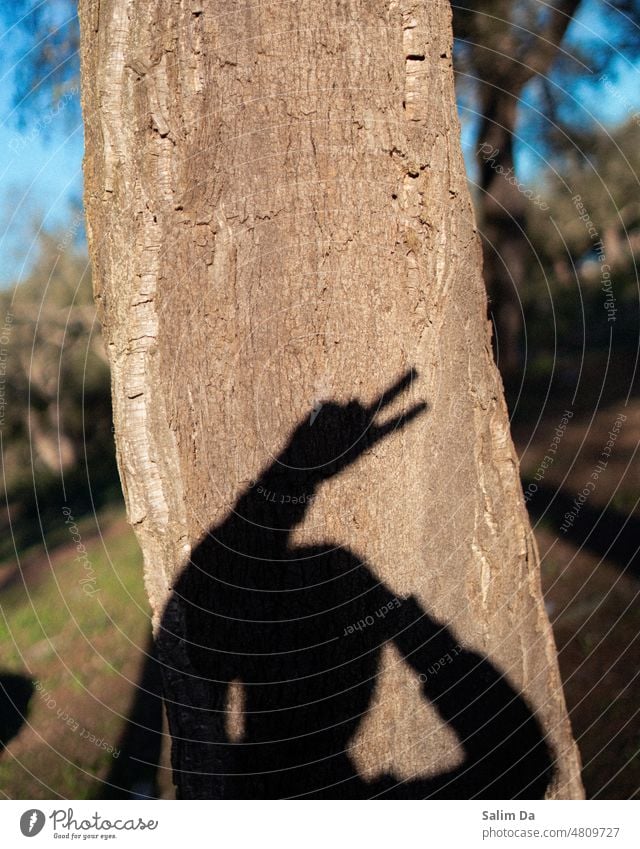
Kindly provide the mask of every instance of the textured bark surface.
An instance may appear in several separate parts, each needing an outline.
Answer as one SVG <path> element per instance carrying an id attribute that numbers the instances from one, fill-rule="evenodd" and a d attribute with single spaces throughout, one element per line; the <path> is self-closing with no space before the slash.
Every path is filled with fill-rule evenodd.
<path id="1" fill-rule="evenodd" d="M 164 609 L 193 549 L 212 526 L 222 523 L 240 494 L 280 452 L 320 399 L 369 403 L 412 366 L 418 373 L 404 404 L 426 401 L 429 409 L 323 484 L 293 534 L 296 545 L 319 545 L 331 539 L 359 554 L 392 597 L 413 599 L 469 649 L 490 659 L 535 711 L 558 762 L 549 797 L 580 797 L 579 762 L 566 714 L 550 627 L 541 600 L 538 559 L 524 507 L 501 385 L 492 359 L 479 245 L 466 185 L 454 101 L 449 4 L 344 0 L 226 4 L 223 13 L 204 1 L 81 0 L 83 99 L 86 129 L 85 197 L 96 293 L 111 363 L 118 459 L 129 516 L 144 552 L 145 579 L 156 623 L 171 621 L 175 634 L 183 628 L 179 603 Z M 413 673 L 393 646 L 385 647 L 370 710 L 352 740 L 350 759 L 366 781 L 393 774 L 399 781 L 452 768 L 460 757 L 457 737 L 411 682 Z M 165 686 L 181 795 L 224 795 L 224 781 L 191 774 L 226 771 L 216 748 L 184 743 L 220 733 L 219 722 L 190 707 L 216 698 L 204 681 L 188 676 L 190 662 L 179 639 L 165 644 Z M 242 687 L 234 683 L 227 695 L 227 740 L 241 736 Z"/>

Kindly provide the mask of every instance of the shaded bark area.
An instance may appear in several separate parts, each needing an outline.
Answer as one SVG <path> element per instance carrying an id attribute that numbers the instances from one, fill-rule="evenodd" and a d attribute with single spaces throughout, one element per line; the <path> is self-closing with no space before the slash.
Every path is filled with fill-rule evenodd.
<path id="1" fill-rule="evenodd" d="M 293 795 L 289 772 L 296 745 L 285 746 L 280 779 L 239 788 L 234 777 L 248 773 L 244 744 L 256 746 L 301 733 L 291 710 L 275 725 L 271 711 L 292 703 L 277 687 L 283 667 L 268 659 L 290 650 L 240 599 L 242 586 L 279 598 L 260 609 L 267 623 L 292 619 L 292 650 L 324 638 L 321 611 L 335 592 L 336 608 L 375 618 L 375 601 L 399 599 L 427 629 L 411 646 L 391 639 L 405 630 L 399 620 L 365 649 L 376 661 L 353 678 L 354 696 L 341 703 L 342 734 L 314 748 L 317 763 L 341 741 L 341 768 L 360 788 L 344 795 L 369 795 L 384 784 L 437 781 L 479 755 L 474 728 L 456 726 L 450 705 L 415 685 L 416 668 L 409 659 L 438 632 L 444 649 L 454 640 L 462 657 L 449 685 L 464 677 L 465 664 L 480 665 L 501 693 L 498 703 L 522 706 L 515 728 L 533 729 L 526 747 L 547 787 L 546 751 L 556 760 L 548 796 L 580 796 L 578 759 L 567 719 L 550 629 L 541 600 L 537 556 L 525 513 L 501 386 L 492 358 L 479 246 L 465 180 L 454 104 L 449 4 L 361 2 L 232 4 L 219 15 L 203 3 L 81 2 L 86 201 L 95 284 L 111 364 L 118 459 L 128 511 L 144 553 L 145 578 L 154 614 L 179 796 L 219 798 L 235 794 Z M 383 406 L 395 418 L 427 401 L 425 414 L 364 445 L 349 464 L 306 489 L 297 477 L 277 472 L 272 497 L 286 499 L 287 555 L 278 558 L 271 513 L 257 516 L 262 542 L 252 551 L 252 511 L 245 512 L 244 532 L 234 532 L 235 559 L 224 561 L 225 527 L 266 469 L 282 466 L 298 427 L 319 427 L 330 408 L 375 410 L 381 391 L 415 365 L 416 378 Z M 301 656 L 287 668 L 298 699 L 306 675 L 326 675 L 329 656 L 313 654 L 312 673 Z M 309 621 L 291 600 L 291 579 L 299 590 L 327 582 L 322 595 L 308 594 Z M 303 443 L 324 446 L 334 463 L 344 450 L 335 434 Z M 486 787 L 515 763 L 487 766 L 474 768 Z M 267 645 L 260 681 L 246 658 Z M 310 795 L 326 792 L 328 772 L 319 767 Z M 197 657 L 197 645 L 227 658 L 212 662 Z M 250 766 L 261 777 L 268 774 L 268 758 Z M 256 694 L 265 682 L 272 697 L 261 701 Z M 304 456 L 295 469 L 314 465 Z"/>

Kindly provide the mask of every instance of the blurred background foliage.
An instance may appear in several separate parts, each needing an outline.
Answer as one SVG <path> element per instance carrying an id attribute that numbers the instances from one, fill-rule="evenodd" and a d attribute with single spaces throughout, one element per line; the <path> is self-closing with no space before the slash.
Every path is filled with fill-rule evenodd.
<path id="1" fill-rule="evenodd" d="M 640 731 L 636 716 L 640 692 L 636 675 L 640 621 L 634 606 L 638 591 L 637 534 L 638 473 L 634 459 L 640 435 L 636 374 L 640 333 L 637 261 L 640 251 L 640 0 L 482 1 L 452 4 L 455 41 L 454 60 L 463 145 L 484 252 L 484 267 L 497 361 L 503 376 L 526 488 L 538 469 L 561 410 L 570 407 L 574 413 L 566 449 L 529 505 L 543 556 L 543 579 L 574 729 L 583 754 L 588 795 L 623 799 L 638 794 Z M 142 645 L 148 628 L 139 560 L 130 531 L 125 528 L 115 461 L 107 364 L 94 311 L 81 207 L 78 27 L 74 0 L 0 0 L 4 37 L 4 120 L 0 136 L 8 161 L 0 186 L 3 207 L 1 327 L 9 322 L 5 357 L 4 420 L 1 427 L 4 496 L 0 514 L 0 599 L 5 631 L 0 644 L 0 662 L 45 681 L 46 650 L 16 655 L 15 645 L 32 640 L 33 598 L 54 598 L 52 559 L 73 596 L 66 569 L 75 554 L 60 510 L 70 508 L 102 573 L 110 605 L 95 610 L 91 625 L 100 636 L 102 656 L 127 657 L 117 622 Z M 594 464 L 615 410 L 626 410 L 628 420 L 608 482 L 592 498 L 593 514 L 566 539 L 558 536 L 557 504 L 573 496 Z M 106 724 L 114 737 L 137 697 L 131 680 L 104 688 L 103 666 L 89 655 L 81 661 L 84 699 L 76 702 L 88 725 Z M 113 767 L 107 756 L 75 747 L 70 767 L 48 753 L 57 793 L 70 797 L 97 794 Z M 0 776 L 6 795 L 33 799 L 50 793 L 31 777 L 42 751 L 25 732 L 15 739 L 12 761 L 0 760 Z M 39 607 L 37 646 L 55 637 L 56 655 L 73 654 L 78 634 L 58 611 L 51 622 Z M 35 703 L 39 738 L 55 742 L 60 731 L 54 716 Z M 73 702 L 79 685 L 59 663 L 49 684 Z M 616 321 L 609 321 L 602 254 L 610 271 Z M 103 528 L 120 560 L 115 569 L 102 540 Z M 598 237 L 593 237 L 575 202 L 578 194 Z M 163 791 L 163 770 L 160 782 L 145 785 L 150 794 Z"/>
<path id="2" fill-rule="evenodd" d="M 37 260 L 18 287 L 0 292 L 0 316 L 10 316 L 4 389 L 5 413 L 2 435 L 3 480 L 6 496 L 0 539 L 0 557 L 10 557 L 14 546 L 23 548 L 59 527 L 61 502 L 79 516 L 119 497 L 112 430 L 109 369 L 93 305 L 90 270 L 83 246 L 68 245 L 69 233 L 39 233 Z"/>

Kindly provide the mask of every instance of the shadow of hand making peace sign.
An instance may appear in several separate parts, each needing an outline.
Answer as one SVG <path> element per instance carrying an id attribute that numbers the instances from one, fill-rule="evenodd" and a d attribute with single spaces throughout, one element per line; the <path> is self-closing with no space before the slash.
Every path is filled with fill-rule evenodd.
<path id="1" fill-rule="evenodd" d="M 361 557 L 334 542 L 308 547 L 293 547 L 290 534 L 302 521 L 320 484 L 349 467 L 363 452 L 425 411 L 424 403 L 382 424 L 376 423 L 379 413 L 408 387 L 414 375 L 407 374 L 372 405 L 325 403 L 296 428 L 282 453 L 238 499 L 226 518 L 200 542 L 176 585 L 160 633 L 159 642 L 185 644 L 190 674 L 199 680 L 189 710 L 203 717 L 192 725 L 190 739 L 173 741 L 182 754 L 174 757 L 174 766 L 202 773 L 202 798 L 285 798 L 299 796 L 318 798 L 542 798 L 551 776 L 551 758 L 539 724 L 525 702 L 487 658 L 460 647 L 452 633 L 422 610 L 413 598 L 396 598 L 372 573 Z M 401 781 L 389 775 L 368 783 L 355 771 L 348 748 L 371 704 L 383 646 L 392 641 L 414 673 L 418 690 L 455 732 L 466 757 L 459 767 L 433 777 Z M 453 659 L 433 673 L 435 664 L 447 656 Z"/>

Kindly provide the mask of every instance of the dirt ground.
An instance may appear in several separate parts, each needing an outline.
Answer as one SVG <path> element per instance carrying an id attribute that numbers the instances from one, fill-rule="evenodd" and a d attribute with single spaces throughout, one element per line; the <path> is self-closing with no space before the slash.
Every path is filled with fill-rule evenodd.
<path id="1" fill-rule="evenodd" d="M 640 516 L 638 510 L 640 474 L 637 453 L 640 442 L 640 402 L 634 401 L 625 407 L 621 402 L 605 405 L 596 412 L 573 416 L 562 430 L 562 408 L 536 425 L 535 420 L 514 429 L 523 478 L 542 561 L 542 585 L 555 636 L 567 704 L 583 762 L 583 778 L 588 798 L 625 799 L 637 797 L 640 789 L 640 610 L 638 603 L 640 572 L 638 558 Z"/>

